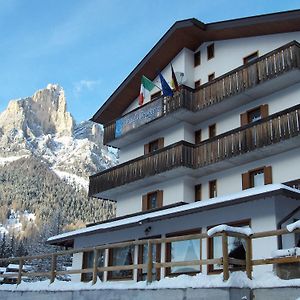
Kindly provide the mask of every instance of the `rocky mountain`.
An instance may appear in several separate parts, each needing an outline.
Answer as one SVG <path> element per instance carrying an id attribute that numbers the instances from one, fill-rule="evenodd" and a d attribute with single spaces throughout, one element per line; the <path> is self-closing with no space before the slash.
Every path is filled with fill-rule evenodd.
<path id="1" fill-rule="evenodd" d="M 28 98 L 10 101 L 6 110 L 0 114 L 0 164 L 7 163 L 20 158 L 33 156 L 39 159 L 45 163 L 60 177 L 67 180 L 70 183 L 79 184 L 87 189 L 88 183 L 87 179 L 89 175 L 110 167 L 117 163 L 117 153 L 102 145 L 103 133 L 102 128 L 97 124 L 87 121 L 77 124 L 66 108 L 66 99 L 63 89 L 57 85 L 49 84 L 45 89 L 37 91 L 33 96 Z"/>
<path id="2" fill-rule="evenodd" d="M 88 176 L 92 174 L 113 166 L 117 163 L 117 152 L 103 145 L 103 131 L 100 125 L 87 121 L 77 124 L 72 116 L 67 110 L 66 99 L 63 89 L 58 85 L 49 84 L 46 88 L 38 91 L 31 97 L 10 101 L 6 110 L 0 114 L 0 222 L 6 218 L 7 212 L 10 208 L 22 211 L 26 210 L 37 214 L 37 223 L 45 223 L 55 220 L 54 228 L 61 230 L 80 224 L 102 220 L 112 217 L 115 211 L 115 205 L 111 202 L 101 200 L 89 199 L 87 194 L 88 182 Z"/>

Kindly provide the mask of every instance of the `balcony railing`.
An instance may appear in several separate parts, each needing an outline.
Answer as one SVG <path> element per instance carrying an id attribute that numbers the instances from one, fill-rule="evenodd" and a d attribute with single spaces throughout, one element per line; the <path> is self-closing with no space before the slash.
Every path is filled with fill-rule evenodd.
<path id="1" fill-rule="evenodd" d="M 218 103 L 226 99 L 237 95 L 260 84 L 275 78 L 287 72 L 300 67 L 300 43 L 293 41 L 266 54 L 247 64 L 241 66 L 219 77 L 212 81 L 202 85 L 196 90 L 183 86 L 180 92 L 168 99 L 164 99 L 162 113 L 159 117 L 167 115 L 183 108 L 193 112 L 196 112 Z M 116 130 L 116 121 L 104 125 L 104 145 L 117 138 L 115 134 Z M 145 109 L 148 104 L 145 105 L 132 111 L 125 115 L 127 117 Z M 159 99 L 148 103 L 152 105 L 156 101 L 162 101 Z M 140 126 L 133 126 L 134 130 Z"/>
<path id="2" fill-rule="evenodd" d="M 178 142 L 156 151 L 129 161 L 94 175 L 90 177 L 90 189 L 89 193 L 91 196 L 101 192 L 151 176 L 181 167 L 196 169 L 244 154 L 267 146 L 272 145 L 299 135 L 300 113 L 300 104 L 250 124 L 243 126 L 202 142 L 196 145 L 183 141 Z"/>

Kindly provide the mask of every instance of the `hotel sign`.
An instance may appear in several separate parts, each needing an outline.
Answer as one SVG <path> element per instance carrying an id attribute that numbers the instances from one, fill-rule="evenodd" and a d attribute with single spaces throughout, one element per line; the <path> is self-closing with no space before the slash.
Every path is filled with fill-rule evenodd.
<path id="1" fill-rule="evenodd" d="M 139 127 L 154 120 L 155 119 L 160 117 L 163 113 L 163 99 L 161 98 L 159 99 L 149 103 L 133 112 L 130 113 L 121 118 L 116 121 L 115 133 L 115 137 L 117 138 L 123 135 L 131 130 Z"/>

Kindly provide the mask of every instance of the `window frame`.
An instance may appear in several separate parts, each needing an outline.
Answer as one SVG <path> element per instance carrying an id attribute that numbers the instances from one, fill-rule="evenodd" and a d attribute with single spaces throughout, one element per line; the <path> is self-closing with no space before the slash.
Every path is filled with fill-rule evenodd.
<path id="1" fill-rule="evenodd" d="M 202 272 L 202 265 L 199 265 L 200 268 L 199 271 L 183 272 L 171 272 L 171 267 L 166 267 L 165 270 L 165 277 L 175 277 L 181 275 L 187 274 L 188 275 L 195 275 Z M 166 237 L 175 237 L 180 236 L 193 234 L 197 234 L 202 232 L 202 228 L 196 228 L 194 229 L 186 230 L 167 234 Z M 165 261 L 167 262 L 171 262 L 172 253 L 171 252 L 171 244 L 172 242 L 168 242 L 166 243 L 165 244 Z M 200 261 L 202 258 L 202 239 L 196 239 L 199 243 L 199 252 Z M 180 242 L 178 241 L 173 241 L 173 244 L 175 242 Z"/>
<path id="2" fill-rule="evenodd" d="M 202 199 L 202 185 L 200 184 L 198 184 L 194 186 L 195 192 L 195 202 L 201 201 Z"/>
<path id="3" fill-rule="evenodd" d="M 93 268 L 94 252 L 95 251 L 85 251 L 83 252 L 82 261 L 82 269 L 86 269 Z M 90 282 L 92 279 L 92 273 L 94 272 L 91 272 L 87 273 L 82 273 L 81 276 L 81 282 Z M 105 250 L 103 250 L 99 249 L 98 251 L 97 249 L 98 254 L 98 258 L 100 258 L 102 252 L 103 262 L 103 268 L 105 265 Z M 103 271 L 101 272 L 97 272 L 97 277 L 101 280 L 103 280 L 104 276 L 104 272 Z M 88 255 L 92 255 L 92 264 L 93 265 L 89 266 L 88 260 Z M 98 275 L 101 274 L 100 276 Z M 100 256 L 99 254 L 100 252 Z M 98 266 L 99 268 L 99 265 Z"/>
<path id="4" fill-rule="evenodd" d="M 156 190 L 146 193 L 148 194 L 142 195 L 142 211 L 147 211 L 161 208 L 162 206 L 163 208 L 163 190 Z M 156 207 L 154 208 L 150 208 L 150 198 L 155 192 L 156 194 Z"/>
<path id="5" fill-rule="evenodd" d="M 210 60 L 214 58 L 215 56 L 215 50 L 214 43 L 210 43 L 212 44 L 207 45 L 207 60 Z"/>
<path id="6" fill-rule="evenodd" d="M 144 246 L 148 244 L 138 245 L 138 262 L 139 264 L 143 264 L 144 262 L 143 263 Z M 161 263 L 161 244 L 157 243 L 155 246 L 156 248 L 156 254 L 155 261 L 159 263 L 160 261 Z M 145 274 L 143 271 L 143 269 L 138 269 L 137 276 L 137 281 L 144 281 L 144 275 L 147 275 L 147 271 Z M 156 272 L 157 276 L 156 280 L 160 280 L 161 276 L 161 268 L 159 267 L 160 268 L 156 268 Z M 152 239 L 161 238 L 161 235 L 157 235 L 159 236 L 153 236 L 142 239 L 140 240 L 148 239 Z M 154 275 L 153 272 L 152 275 Z M 154 244 L 152 244 L 153 245 L 154 247 Z"/>
<path id="7" fill-rule="evenodd" d="M 243 220 L 228 222 L 224 223 L 230 226 L 234 226 L 238 227 L 247 226 L 251 227 L 251 219 L 243 219 Z M 214 258 L 213 255 L 214 248 L 213 247 L 213 241 L 214 237 L 209 237 L 207 243 L 207 257 L 208 259 L 212 259 Z M 216 269 L 214 269 L 214 264 L 208 264 L 207 267 L 207 274 L 219 274 L 223 272 L 223 268 L 218 270 Z M 235 267 L 229 269 L 232 270 L 236 271 L 240 270 L 245 270 L 245 266 L 243 267 L 244 266 L 239 267 L 235 266 Z M 208 230 L 216 226 L 220 225 L 222 224 L 215 224 L 217 225 L 208 226 L 207 229 Z"/>
<path id="8" fill-rule="evenodd" d="M 200 66 L 201 64 L 201 52 L 199 49 L 198 51 L 194 53 L 194 67 Z"/>
<path id="9" fill-rule="evenodd" d="M 217 179 L 213 179 L 215 180 L 210 180 L 209 183 L 209 199 L 211 199 L 217 197 Z M 214 190 L 213 188 L 214 186 Z M 215 194 L 214 192 L 215 190 Z"/>
<path id="10" fill-rule="evenodd" d="M 216 128 L 216 123 L 209 125 L 208 129 L 209 133 L 209 139 L 215 137 L 217 135 Z"/>
<path id="11" fill-rule="evenodd" d="M 197 89 L 201 86 L 201 79 L 200 79 L 194 82 L 194 88 Z"/>
<path id="12" fill-rule="evenodd" d="M 215 72 L 208 74 L 208 82 L 212 82 L 215 78 Z"/>
<path id="13" fill-rule="evenodd" d="M 134 277 L 134 273 L 133 270 L 122 270 L 118 271 L 108 271 L 107 274 L 107 280 L 111 281 L 116 280 L 125 280 L 132 279 L 132 281 Z M 133 256 L 132 258 L 134 264 L 135 254 L 135 247 L 134 245 L 130 245 L 128 246 L 117 248 L 109 248 L 108 251 L 108 266 L 116 266 L 112 264 L 113 258 L 113 251 L 116 250 L 120 250 L 120 249 L 132 247 L 133 252 Z M 126 272 L 132 273 L 126 276 L 119 276 L 114 275 L 114 272 Z"/>

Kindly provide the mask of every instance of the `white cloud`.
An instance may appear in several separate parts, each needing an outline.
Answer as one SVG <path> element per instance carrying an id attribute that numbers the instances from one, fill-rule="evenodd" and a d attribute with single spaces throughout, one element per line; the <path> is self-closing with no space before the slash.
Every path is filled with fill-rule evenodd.
<path id="1" fill-rule="evenodd" d="M 91 91 L 95 89 L 100 83 L 101 85 L 101 80 L 88 80 L 84 79 L 74 83 L 74 93 L 77 97 L 78 96 L 85 90 Z"/>

